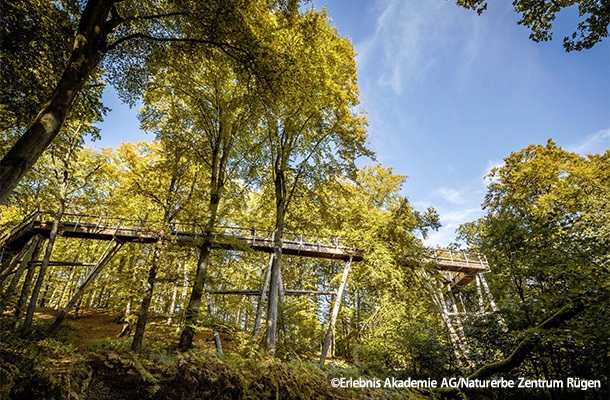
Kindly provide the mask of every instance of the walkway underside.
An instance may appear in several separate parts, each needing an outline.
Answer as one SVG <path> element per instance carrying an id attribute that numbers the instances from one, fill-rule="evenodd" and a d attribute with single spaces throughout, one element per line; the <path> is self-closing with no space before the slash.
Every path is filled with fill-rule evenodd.
<path id="1" fill-rule="evenodd" d="M 478 254 L 471 254 L 453 251 L 446 249 L 436 249 L 431 259 L 437 264 L 439 270 L 445 272 L 446 284 L 449 285 L 451 291 L 456 292 L 471 283 L 476 278 L 477 274 L 483 273 L 489 271 L 489 264 L 485 257 Z"/>

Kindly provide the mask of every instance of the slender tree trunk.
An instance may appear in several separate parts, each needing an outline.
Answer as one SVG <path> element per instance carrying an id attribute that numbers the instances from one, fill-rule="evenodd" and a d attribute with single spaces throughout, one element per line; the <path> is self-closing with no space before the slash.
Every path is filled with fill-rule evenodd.
<path id="1" fill-rule="evenodd" d="M 188 293 L 188 271 L 187 264 L 189 264 L 185 261 L 183 265 L 183 289 L 181 297 L 181 301 L 183 305 L 186 301 L 186 300 Z M 184 320 L 184 316 L 185 312 L 183 311 L 181 314 L 179 321 L 176 328 L 176 333 L 180 332 L 180 330 L 183 324 Z"/>
<path id="2" fill-rule="evenodd" d="M 260 327 L 261 322 L 268 290 L 271 273 L 272 266 L 273 262 L 273 254 L 270 255 L 269 263 L 266 269 L 264 277 L 262 290 L 260 299 L 258 304 L 256 317 L 254 325 L 253 333 L 253 337 L 256 339 L 259 333 Z"/>
<path id="3" fill-rule="evenodd" d="M 163 246 L 162 236 L 157 243 L 156 242 L 150 269 L 148 273 L 147 284 L 146 284 L 135 330 L 131 350 L 138 353 L 141 348 L 145 330 L 148 318 L 149 308 L 152 300 L 157 272 L 159 266 L 161 254 Z"/>
<path id="4" fill-rule="evenodd" d="M 208 309 L 209 315 L 212 320 L 213 338 L 214 336 L 215 346 L 217 353 L 222 354 L 223 352 L 220 336 L 215 322 L 216 316 L 216 312 L 213 304 L 211 298 L 208 288 L 204 286 L 205 293 Z"/>
<path id="5" fill-rule="evenodd" d="M 0 317 L 3 314 L 7 303 L 10 300 L 14 293 L 20 280 L 34 253 L 41 244 L 41 236 L 37 235 L 32 240 L 29 244 L 26 252 L 21 260 L 18 268 L 9 285 L 3 294 L 0 300 Z"/>
<path id="6" fill-rule="evenodd" d="M 65 187 L 62 187 L 61 192 L 61 198 L 59 202 L 59 207 L 54 219 L 48 242 L 45 250 L 45 254 L 41 265 L 38 277 L 31 296 L 23 327 L 23 332 L 27 333 L 30 328 L 40 292 L 41 289 L 44 282 L 45 276 L 51 257 L 56 238 L 58 233 L 59 225 L 64 213 L 65 203 Z"/>
<path id="7" fill-rule="evenodd" d="M 282 242 L 284 223 L 284 200 L 280 199 L 277 206 L 276 228 L 274 240 L 274 249 L 270 283 L 267 317 L 267 338 L 266 349 L 269 354 L 274 355 L 276 350 L 277 330 L 277 323 L 278 301 L 280 286 L 280 269 L 282 254 Z"/>
<path id="8" fill-rule="evenodd" d="M 166 323 L 169 327 L 172 323 L 175 315 L 175 309 L 177 300 L 178 286 L 177 284 L 174 284 L 173 289 L 171 300 L 169 308 L 169 315 Z"/>
<path id="9" fill-rule="evenodd" d="M 276 155 L 274 167 L 274 179 L 276 210 L 276 224 L 275 229 L 273 261 L 272 265 L 267 316 L 267 338 L 266 349 L 269 354 L 275 355 L 277 335 L 277 321 L 278 301 L 281 279 L 280 273 L 283 244 L 283 238 L 286 210 L 287 192 L 286 179 L 282 162 L 283 153 Z"/>
<path id="10" fill-rule="evenodd" d="M 65 296 L 68 292 L 68 288 L 69 286 L 73 281 L 75 274 L 75 268 L 76 267 L 72 266 L 69 272 L 69 275 L 67 280 L 63 286 L 62 290 L 56 303 L 55 308 L 58 309 L 61 305 L 63 302 Z"/>
<path id="11" fill-rule="evenodd" d="M 79 319 L 79 313 L 81 310 L 82 309 L 83 297 L 81 297 L 75 305 L 74 310 L 72 317 L 73 320 Z M 88 308 L 91 308 L 90 304 Z M 91 298 L 94 296 L 90 296 Z"/>
<path id="12" fill-rule="evenodd" d="M 20 179 L 28 172 L 59 132 L 69 113 L 78 95 L 103 56 L 106 43 L 106 36 L 112 27 L 108 18 L 110 10 L 116 0 L 90 0 L 86 4 L 81 17 L 74 41 L 73 49 L 64 72 L 52 94 L 30 126 L 23 135 L 4 157 L 0 163 L 0 204 L 5 201 L 17 185 Z"/>
<path id="13" fill-rule="evenodd" d="M 180 350 L 185 351 L 192 347 L 193 338 L 195 333 L 195 326 L 204 292 L 213 238 L 212 237 L 217 218 L 219 206 L 221 198 L 221 189 L 220 185 L 224 180 L 224 171 L 225 165 L 218 156 L 219 148 L 217 147 L 214 152 L 210 186 L 211 190 L 209 204 L 208 208 L 209 212 L 202 243 L 199 249 L 199 255 L 195 277 L 190 299 L 185 311 L 185 325 L 180 337 L 179 346 Z"/>
<path id="14" fill-rule="evenodd" d="M 321 363 L 324 364 L 325 363 L 331 341 L 334 334 L 334 329 L 337 317 L 341 306 L 342 300 L 342 296 L 347 280 L 351 265 L 352 260 L 350 256 L 350 260 L 346 262 L 343 272 L 338 291 L 335 300 L 332 312 L 329 319 L 329 323 L 327 333 L 324 342 L 321 355 Z"/>

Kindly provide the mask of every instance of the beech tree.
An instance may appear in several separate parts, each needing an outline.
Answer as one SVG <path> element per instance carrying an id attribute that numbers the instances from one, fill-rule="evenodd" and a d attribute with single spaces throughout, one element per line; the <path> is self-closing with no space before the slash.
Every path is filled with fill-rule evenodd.
<path id="1" fill-rule="evenodd" d="M 227 183 L 234 179 L 242 161 L 251 152 L 255 151 L 253 132 L 251 126 L 256 120 L 254 116 L 255 100 L 249 93 L 249 75 L 238 76 L 235 72 L 235 62 L 218 52 L 210 53 L 205 57 L 194 54 L 188 57 L 179 57 L 180 48 L 170 48 L 157 56 L 158 70 L 146 88 L 145 105 L 141 117 L 145 129 L 155 133 L 163 143 L 178 152 L 178 147 L 204 172 L 197 182 L 193 182 L 204 201 L 195 203 L 206 212 L 197 212 L 188 219 L 200 226 L 202 231 L 202 241 L 199 245 L 197 268 L 190 299 L 186 308 L 185 326 L 180 339 L 180 348 L 185 350 L 191 347 L 201 302 L 205 293 L 206 279 L 214 233 L 221 214 L 221 203 L 225 195 Z M 217 347 L 220 352 L 221 346 L 217 336 Z M 169 65 L 167 59 L 173 60 Z"/>
<path id="2" fill-rule="evenodd" d="M 279 60 L 282 79 L 263 98 L 265 109 L 261 123 L 262 134 L 266 138 L 269 178 L 273 183 L 275 196 L 274 257 L 272 266 L 267 317 L 267 351 L 275 352 L 278 300 L 281 276 L 282 242 L 287 211 L 293 198 L 305 184 L 310 184 L 327 176 L 347 174 L 355 170 L 354 161 L 361 156 L 373 156 L 366 146 L 366 120 L 354 110 L 359 101 L 358 96 L 356 68 L 353 47 L 348 39 L 340 37 L 335 29 L 331 26 L 326 13 L 309 10 L 303 14 L 289 19 L 278 16 L 277 24 L 283 27 L 283 34 L 273 43 L 283 55 Z"/>
<path id="3" fill-rule="evenodd" d="M 71 11 L 71 16 L 80 20 L 74 34 L 72 48 L 61 75 L 48 96 L 40 106 L 40 110 L 17 141 L 5 155 L 0 163 L 0 203 L 7 198 L 20 180 L 32 167 L 60 130 L 83 88 L 91 82 L 92 75 L 108 54 L 114 55 L 107 61 L 106 66 L 123 92 L 136 96 L 141 88 L 140 82 L 145 80 L 146 69 L 140 67 L 135 74 L 129 74 L 134 65 L 142 65 L 151 49 L 172 42 L 184 42 L 218 48 L 238 61 L 241 66 L 269 79 L 273 79 L 273 64 L 265 64 L 265 60 L 272 60 L 266 50 L 264 41 L 259 40 L 259 31 L 272 9 L 294 14 L 298 7 L 298 2 L 291 0 L 258 1 L 218 0 L 202 2 L 185 0 L 175 1 L 147 2 L 112 0 L 89 0 L 80 9 L 79 2 L 66 1 L 59 6 Z M 122 80 L 126 75 L 130 77 L 129 81 Z M 50 1 L 47 7 L 56 7 Z M 52 33 L 44 38 L 53 38 Z"/>

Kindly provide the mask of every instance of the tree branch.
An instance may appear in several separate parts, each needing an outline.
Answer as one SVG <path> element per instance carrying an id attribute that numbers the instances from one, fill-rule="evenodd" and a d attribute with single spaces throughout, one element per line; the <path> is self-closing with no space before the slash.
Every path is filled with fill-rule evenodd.
<path id="1" fill-rule="evenodd" d="M 539 337 L 535 334 L 540 330 L 546 330 L 557 327 L 569 320 L 573 318 L 585 309 L 585 304 L 581 301 L 576 301 L 566 305 L 550 317 L 529 331 L 524 338 L 507 358 L 496 362 L 485 365 L 469 376 L 468 379 L 472 380 L 476 379 L 483 380 L 498 373 L 509 371 L 520 366 L 532 350 L 534 350 L 540 343 Z M 440 388 L 435 391 L 449 397 L 459 398 L 461 391 L 456 388 Z"/>
<path id="2" fill-rule="evenodd" d="M 190 43 L 208 44 L 220 48 L 228 55 L 233 58 L 235 58 L 226 50 L 228 49 L 243 53 L 248 54 L 246 50 L 233 46 L 227 43 L 224 43 L 211 40 L 187 38 L 157 37 L 142 33 L 133 33 L 133 34 L 125 36 L 106 46 L 105 51 L 109 51 L 113 50 L 126 41 L 137 39 L 142 39 L 157 42 L 167 42 Z"/>

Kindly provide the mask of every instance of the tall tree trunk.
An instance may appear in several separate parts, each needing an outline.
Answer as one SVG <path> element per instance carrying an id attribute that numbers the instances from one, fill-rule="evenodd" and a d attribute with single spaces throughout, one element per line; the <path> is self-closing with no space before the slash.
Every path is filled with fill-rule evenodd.
<path id="1" fill-rule="evenodd" d="M 133 304 L 134 300 L 134 295 L 133 291 L 136 286 L 137 282 L 138 271 L 138 265 L 141 260 L 135 255 L 130 259 L 130 264 L 132 267 L 131 286 L 129 290 L 128 300 L 126 305 L 124 314 L 123 319 L 123 327 L 119 337 L 130 336 L 133 325 L 133 321 L 130 317 L 132 313 Z M 140 242 L 139 247 L 139 253 L 141 253 L 143 245 Z"/>
<path id="2" fill-rule="evenodd" d="M 324 364 L 325 363 L 328 352 L 334 333 L 334 329 L 337 317 L 341 306 L 342 300 L 342 296 L 347 280 L 351 266 L 352 261 L 351 256 L 349 260 L 345 265 L 339 287 L 335 300 L 332 312 L 329 319 L 329 323 L 327 333 L 324 342 L 321 354 L 321 363 Z"/>
<path id="3" fill-rule="evenodd" d="M 38 277 L 31 296 L 26 315 L 23 327 L 23 332 L 26 333 L 30 328 L 40 292 L 44 281 L 47 268 L 48 268 L 58 231 L 61 218 L 63 217 L 65 205 L 65 188 L 61 188 L 61 198 L 59 202 L 59 207 L 54 219 L 52 227 L 47 244 L 44 257 L 40 269 Z"/>
<path id="4" fill-rule="evenodd" d="M 30 126 L 23 135 L 4 157 L 0 163 L 0 203 L 5 201 L 17 185 L 20 179 L 28 172 L 59 132 L 69 113 L 78 95 L 103 56 L 108 32 L 112 29 L 112 25 L 108 18 L 110 10 L 116 0 L 89 0 L 83 11 L 76 34 L 72 51 L 66 68 L 51 96 Z"/>
<path id="5" fill-rule="evenodd" d="M 276 205 L 276 227 L 274 241 L 274 246 L 273 261 L 272 265 L 267 316 L 267 338 L 266 349 L 269 354 L 274 355 L 276 350 L 277 330 L 277 321 L 278 301 L 280 286 L 280 270 L 282 254 L 283 240 L 282 242 L 285 219 L 286 190 L 285 179 L 282 171 L 277 171 L 275 181 Z"/>
<path id="6" fill-rule="evenodd" d="M 212 246 L 213 234 L 214 228 L 216 224 L 219 206 L 221 198 L 221 188 L 224 181 L 224 170 L 226 167 L 226 159 L 219 157 L 219 143 L 214 150 L 210 183 L 210 196 L 208 208 L 208 218 L 203 236 L 203 241 L 199 249 L 199 255 L 195 277 L 190 299 L 185 311 L 185 325 L 180 337 L 179 344 L 179 350 L 185 351 L 192 347 L 193 338 L 195 333 L 195 326 L 201 304 L 201 300 L 204 294 L 210 255 Z"/>
<path id="7" fill-rule="evenodd" d="M 163 243 L 163 238 L 160 237 L 158 242 L 156 243 L 150 268 L 148 274 L 147 282 L 145 288 L 136 326 L 132 343 L 131 350 L 135 352 L 140 352 L 148 317 L 149 308 L 152 300 L 157 272 L 159 266 Z M 164 233 L 159 234 L 162 236 Z"/>
<path id="8" fill-rule="evenodd" d="M 199 250 L 199 255 L 194 283 L 188 305 L 185 311 L 185 325 L 180 337 L 179 347 L 181 351 L 185 351 L 192 347 L 192 343 L 195 332 L 195 325 L 198 317 L 202 299 L 205 289 L 205 283 L 207 276 L 207 271 L 211 249 L 211 230 L 205 235 L 204 242 Z"/>

